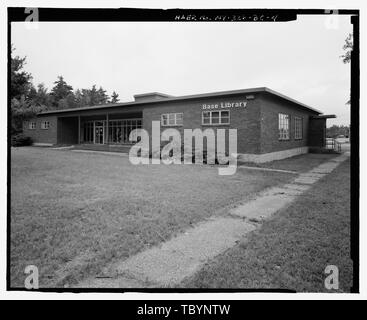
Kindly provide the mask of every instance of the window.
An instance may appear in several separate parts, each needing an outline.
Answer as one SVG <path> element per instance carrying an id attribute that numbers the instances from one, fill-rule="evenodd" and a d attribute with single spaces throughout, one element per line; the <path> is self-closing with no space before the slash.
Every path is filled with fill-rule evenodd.
<path id="1" fill-rule="evenodd" d="M 34 130 L 32 129 L 36 129 L 36 122 L 29 122 L 29 129 Z"/>
<path id="2" fill-rule="evenodd" d="M 108 125 L 109 135 L 109 143 L 114 144 L 123 144 L 127 143 L 128 144 L 133 142 L 129 140 L 129 138 L 130 134 L 133 130 L 142 128 L 142 120 L 140 119 L 118 119 L 114 120 L 110 120 Z"/>
<path id="3" fill-rule="evenodd" d="M 42 121 L 41 124 L 41 129 L 49 129 L 49 121 Z"/>
<path id="4" fill-rule="evenodd" d="M 279 114 L 279 140 L 289 140 L 289 115 L 285 114 Z"/>
<path id="5" fill-rule="evenodd" d="M 183 113 L 170 113 L 166 114 L 162 114 L 161 117 L 161 125 L 164 126 L 182 126 L 183 124 Z"/>
<path id="6" fill-rule="evenodd" d="M 230 114 L 228 110 L 224 111 L 203 111 L 202 114 L 202 124 L 205 125 L 218 125 L 229 124 L 230 122 Z"/>
<path id="7" fill-rule="evenodd" d="M 83 143 L 96 143 L 96 129 L 98 126 L 100 131 L 103 127 L 103 139 L 105 143 L 112 144 L 128 144 L 132 143 L 129 139 L 129 135 L 133 130 L 142 128 L 142 119 L 112 119 L 107 122 L 106 120 L 94 121 L 88 121 L 83 123 Z"/>
<path id="8" fill-rule="evenodd" d="M 295 139 L 302 139 L 303 137 L 303 119 L 299 117 L 295 117 L 295 129 L 294 127 L 295 135 Z"/>

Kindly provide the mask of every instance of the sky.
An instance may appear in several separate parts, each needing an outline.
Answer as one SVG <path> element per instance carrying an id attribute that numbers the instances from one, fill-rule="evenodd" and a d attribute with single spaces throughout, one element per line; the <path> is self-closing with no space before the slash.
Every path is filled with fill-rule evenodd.
<path id="1" fill-rule="evenodd" d="M 40 22 L 37 29 L 28 29 L 23 22 L 12 23 L 11 40 L 16 49 L 15 54 L 27 57 L 25 70 L 32 74 L 34 84 L 44 83 L 50 90 L 59 75 L 63 76 L 65 81 L 74 88 L 90 88 L 93 84 L 103 87 L 109 95 L 115 90 L 119 94 L 120 102 L 133 101 L 133 95 L 156 91 L 176 96 L 259 87 L 268 87 L 317 109 L 326 114 L 335 114 L 337 119 L 328 119 L 327 125 L 350 125 L 349 106 L 345 104 L 349 100 L 350 84 L 350 64 L 343 64 L 342 59 L 344 40 L 352 30 L 349 16 L 334 16 L 330 22 L 330 16 L 299 16 L 296 21 L 271 23 L 263 22 L 213 22 L 209 23 L 175 22 Z"/>

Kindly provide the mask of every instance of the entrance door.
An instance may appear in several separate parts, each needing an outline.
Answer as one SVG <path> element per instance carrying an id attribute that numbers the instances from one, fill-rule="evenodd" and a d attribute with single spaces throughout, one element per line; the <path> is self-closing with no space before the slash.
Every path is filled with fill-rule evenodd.
<path id="1" fill-rule="evenodd" d="M 94 143 L 97 144 L 103 144 L 104 142 L 104 130 L 103 126 L 95 126 L 95 139 Z"/>

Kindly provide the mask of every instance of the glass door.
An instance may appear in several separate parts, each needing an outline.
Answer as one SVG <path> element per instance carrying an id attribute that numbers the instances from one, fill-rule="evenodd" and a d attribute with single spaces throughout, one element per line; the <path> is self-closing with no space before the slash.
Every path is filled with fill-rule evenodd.
<path id="1" fill-rule="evenodd" d="M 102 126 L 97 126 L 96 124 L 95 129 L 95 139 L 94 143 L 97 144 L 103 144 L 104 142 L 104 127 Z"/>

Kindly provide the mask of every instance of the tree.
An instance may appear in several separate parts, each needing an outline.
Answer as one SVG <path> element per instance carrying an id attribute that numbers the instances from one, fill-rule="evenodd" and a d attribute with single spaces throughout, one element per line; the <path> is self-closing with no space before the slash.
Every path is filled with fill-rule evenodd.
<path id="1" fill-rule="evenodd" d="M 350 63 L 351 61 L 351 53 L 353 49 L 353 36 L 350 32 L 348 36 L 345 40 L 345 43 L 343 47 L 343 50 L 345 50 L 345 54 L 341 56 L 343 63 Z M 345 103 L 348 105 L 350 105 L 350 100 L 349 100 Z"/>
<path id="2" fill-rule="evenodd" d="M 80 108 L 85 106 L 85 103 L 83 95 L 81 90 L 79 89 L 77 89 L 74 94 L 75 98 L 75 103 L 77 108 Z"/>
<path id="3" fill-rule="evenodd" d="M 97 105 L 99 101 L 99 94 L 97 88 L 96 90 L 96 85 L 93 85 L 91 90 L 88 90 L 89 98 L 88 105 L 90 106 Z"/>
<path id="4" fill-rule="evenodd" d="M 33 104 L 22 95 L 20 99 L 14 98 L 11 101 L 11 135 L 22 131 L 23 122 L 28 119 L 32 118 L 38 113 L 43 111 L 47 108 L 44 106 L 38 106 Z"/>
<path id="5" fill-rule="evenodd" d="M 36 106 L 41 106 L 47 109 L 48 109 L 52 108 L 52 101 L 47 89 L 43 83 L 39 83 L 41 84 L 38 84 L 37 89 L 32 85 L 30 92 L 28 96 L 30 102 Z"/>
<path id="6" fill-rule="evenodd" d="M 76 101 L 75 96 L 73 92 L 72 92 L 69 94 L 64 98 L 59 100 L 58 103 L 57 109 L 65 109 L 74 108 L 78 107 Z"/>
<path id="7" fill-rule="evenodd" d="M 91 105 L 91 99 L 90 90 L 88 89 L 82 89 L 81 94 L 82 92 L 82 106 L 87 106 Z"/>
<path id="8" fill-rule="evenodd" d="M 117 103 L 119 100 L 118 96 L 119 98 L 119 96 L 114 90 L 111 96 L 110 103 Z"/>
<path id="9" fill-rule="evenodd" d="M 350 63 L 351 59 L 351 53 L 353 49 L 353 34 L 352 36 L 351 32 L 345 40 L 345 43 L 342 49 L 346 51 L 344 55 L 341 56 L 343 63 Z"/>
<path id="10" fill-rule="evenodd" d="M 334 125 L 326 129 L 326 133 L 327 137 L 334 138 L 335 138 L 340 135 L 349 136 L 350 134 L 350 130 L 349 126 L 339 125 Z"/>
<path id="11" fill-rule="evenodd" d="M 108 102 L 109 98 L 110 97 L 106 94 L 106 90 L 105 90 L 100 86 L 97 92 L 97 96 L 98 96 L 97 100 L 97 104 L 106 104 Z"/>
<path id="12" fill-rule="evenodd" d="M 35 90 L 32 90 L 32 85 L 31 81 L 32 77 L 31 74 L 23 70 L 24 66 L 26 62 L 26 58 L 21 58 L 18 56 L 13 57 L 14 48 L 12 45 L 11 50 L 11 63 L 10 86 L 10 91 L 11 107 L 10 111 L 11 123 L 11 134 L 17 133 L 22 131 L 22 126 L 24 119 L 33 116 L 36 110 L 32 110 L 32 105 L 28 102 L 29 96 L 35 95 Z"/>
<path id="13" fill-rule="evenodd" d="M 66 98 L 71 95 L 73 96 L 74 95 L 72 86 L 68 85 L 64 80 L 63 76 L 58 76 L 58 80 L 54 82 L 54 86 L 51 91 L 50 95 L 52 96 L 53 102 L 53 106 L 58 109 L 61 105 L 62 108 L 66 108 L 70 107 L 65 102 L 73 100 L 69 97 L 70 98 Z M 59 101 L 62 100 L 60 104 Z"/>
<path id="14" fill-rule="evenodd" d="M 12 45 L 11 50 L 11 68 L 10 83 L 11 81 L 10 88 L 10 98 L 13 99 L 13 98 L 20 99 L 22 95 L 27 96 L 31 88 L 31 81 L 32 77 L 31 74 L 23 70 L 24 66 L 26 63 L 26 57 L 21 58 L 18 56 L 13 57 L 13 53 L 15 49 Z"/>
<path id="15" fill-rule="evenodd" d="M 76 90 L 75 95 L 75 102 L 78 107 L 92 106 L 97 105 L 104 104 L 108 103 L 109 99 L 108 95 L 106 94 L 106 90 L 105 90 L 101 87 L 100 86 L 98 90 L 95 85 L 93 85 L 91 89 L 86 89 Z"/>

